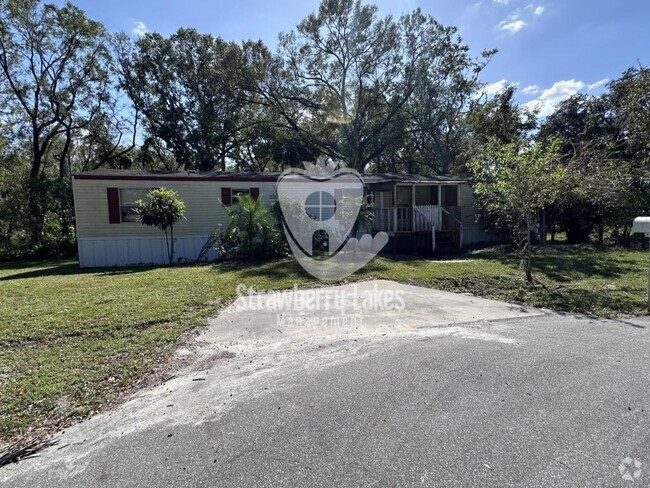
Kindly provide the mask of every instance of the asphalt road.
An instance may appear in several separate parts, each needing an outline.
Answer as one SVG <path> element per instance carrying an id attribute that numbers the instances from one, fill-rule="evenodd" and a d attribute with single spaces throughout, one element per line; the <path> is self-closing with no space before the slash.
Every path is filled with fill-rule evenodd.
<path id="1" fill-rule="evenodd" d="M 546 313 L 530 313 L 529 317 L 504 318 L 371 334 L 276 347 L 261 340 L 258 351 L 245 353 L 230 345 L 236 356 L 205 356 L 195 367 L 157 389 L 142 394 L 113 413 L 101 415 L 62 434 L 59 445 L 44 452 L 41 457 L 0 469 L 0 485 L 15 487 L 239 487 L 456 486 L 520 487 L 650 486 L 650 318 L 608 321 Z"/>

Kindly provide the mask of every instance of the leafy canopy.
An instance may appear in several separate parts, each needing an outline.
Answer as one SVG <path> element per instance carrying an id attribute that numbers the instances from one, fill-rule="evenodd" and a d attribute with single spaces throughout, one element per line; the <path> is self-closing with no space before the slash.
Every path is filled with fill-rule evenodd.
<path id="1" fill-rule="evenodd" d="M 135 203 L 135 211 L 139 216 L 140 222 L 144 225 L 153 226 L 165 232 L 170 228 L 185 215 L 185 204 L 179 197 L 177 192 L 163 187 L 149 191 L 145 200 L 137 200 Z"/>
<path id="2" fill-rule="evenodd" d="M 505 231 L 516 246 L 522 259 L 521 266 L 525 271 L 528 281 L 532 282 L 531 269 L 532 252 L 531 233 L 535 230 L 537 213 L 556 201 L 561 190 L 564 176 L 564 168 L 559 164 L 558 143 L 554 142 L 547 145 L 525 142 L 505 144 L 496 139 L 491 139 L 487 145 L 482 158 L 470 163 L 470 169 L 476 178 L 475 191 L 481 207 L 487 216 L 500 230 Z"/>

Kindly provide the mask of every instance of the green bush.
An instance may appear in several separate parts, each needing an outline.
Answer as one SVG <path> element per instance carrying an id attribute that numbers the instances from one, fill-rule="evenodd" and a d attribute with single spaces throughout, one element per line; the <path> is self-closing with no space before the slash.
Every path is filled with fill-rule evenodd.
<path id="1" fill-rule="evenodd" d="M 0 260 L 7 260 L 43 257 L 57 257 L 74 255 L 75 243 L 74 216 L 71 184 L 69 180 L 42 174 L 31 178 L 24 169 L 9 169 L 0 167 Z"/>
<path id="2" fill-rule="evenodd" d="M 224 207 L 228 215 L 228 224 L 217 240 L 215 246 L 221 260 L 238 260 L 265 259 L 283 257 L 288 256 L 288 250 L 278 220 L 270 208 L 264 205 L 260 200 L 246 195 L 238 196 L 234 205 Z"/>

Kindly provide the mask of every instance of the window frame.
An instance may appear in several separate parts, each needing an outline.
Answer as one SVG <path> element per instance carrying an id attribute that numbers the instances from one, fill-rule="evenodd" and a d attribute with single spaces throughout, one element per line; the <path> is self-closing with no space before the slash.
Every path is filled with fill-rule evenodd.
<path id="1" fill-rule="evenodd" d="M 231 188 L 231 205 L 239 203 L 238 202 L 238 198 L 243 195 L 250 196 L 251 194 L 251 189 L 249 188 Z"/>
<path id="2" fill-rule="evenodd" d="M 137 215 L 133 210 L 135 206 L 135 202 L 139 199 L 145 198 L 148 193 L 155 188 L 118 188 L 119 207 L 120 223 L 139 223 Z M 140 196 L 136 198 L 133 202 L 125 203 L 125 198 L 123 197 L 123 193 L 129 191 L 135 191 L 144 192 L 144 196 Z M 126 208 L 130 209 L 129 215 L 134 215 L 134 220 L 129 219 L 125 219 L 125 215 L 124 209 Z"/>

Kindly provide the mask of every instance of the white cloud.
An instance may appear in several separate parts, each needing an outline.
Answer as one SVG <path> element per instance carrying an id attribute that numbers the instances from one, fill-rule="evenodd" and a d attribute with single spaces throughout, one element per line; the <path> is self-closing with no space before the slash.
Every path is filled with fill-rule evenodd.
<path id="1" fill-rule="evenodd" d="M 486 84 L 481 90 L 480 93 L 482 95 L 493 96 L 498 94 L 504 90 L 508 85 L 508 81 L 505 79 L 504 79 L 491 83 Z"/>
<path id="2" fill-rule="evenodd" d="M 506 5 L 508 4 L 510 0 L 493 0 L 495 4 L 496 3 L 499 4 Z"/>
<path id="3" fill-rule="evenodd" d="M 528 4 L 526 7 L 527 10 L 529 10 L 533 11 L 534 15 L 537 16 L 541 16 L 545 11 L 545 7 L 538 5 L 532 4 Z"/>
<path id="4" fill-rule="evenodd" d="M 497 27 L 501 31 L 506 31 L 514 34 L 518 32 L 528 24 L 526 22 L 520 19 L 515 16 L 507 20 L 500 22 Z"/>
<path id="5" fill-rule="evenodd" d="M 558 104 L 576 94 L 587 86 L 584 82 L 573 79 L 571 80 L 564 80 L 556 82 L 551 88 L 545 89 L 537 99 L 528 102 L 523 106 L 529 109 L 539 109 L 539 117 L 546 117 L 553 113 L 554 109 Z"/>
<path id="6" fill-rule="evenodd" d="M 540 92 L 540 89 L 538 85 L 530 85 L 521 90 L 523 91 L 522 92 L 527 95 L 534 95 Z"/>
<path id="7" fill-rule="evenodd" d="M 133 21 L 135 25 L 131 31 L 132 33 L 138 36 L 143 36 L 148 32 L 149 32 L 147 27 L 144 22 L 140 21 L 135 21 L 136 20 Z"/>
<path id="8" fill-rule="evenodd" d="M 610 81 L 608 77 L 588 85 L 588 90 L 591 91 L 604 86 Z"/>

